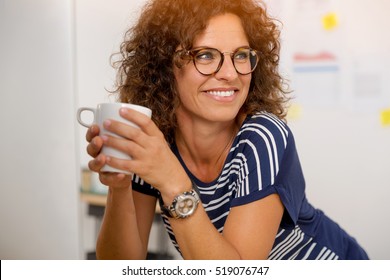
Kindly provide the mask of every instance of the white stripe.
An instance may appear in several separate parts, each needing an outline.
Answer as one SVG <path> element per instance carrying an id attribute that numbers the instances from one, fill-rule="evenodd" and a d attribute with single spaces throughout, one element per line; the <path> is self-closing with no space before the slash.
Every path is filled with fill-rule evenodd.
<path id="1" fill-rule="evenodd" d="M 214 195 L 215 191 L 201 191 L 199 192 L 203 195 Z"/>
<path id="2" fill-rule="evenodd" d="M 271 184 L 274 184 L 274 179 L 278 170 L 275 171 L 275 166 L 278 166 L 278 158 L 274 156 L 276 155 L 277 157 L 277 151 L 275 141 L 272 135 L 268 135 L 271 137 L 270 141 L 267 137 L 263 132 L 258 129 L 249 127 L 247 127 L 242 130 L 242 131 L 249 130 L 254 132 L 260 136 L 263 140 L 267 149 L 267 150 L 269 157 L 270 173 L 271 180 Z M 271 144 L 270 142 L 271 139 Z"/>
<path id="3" fill-rule="evenodd" d="M 203 207 L 206 208 L 210 207 L 211 205 L 215 204 L 219 205 L 218 202 L 219 204 L 222 200 L 226 200 L 225 199 L 230 197 L 232 193 L 232 191 L 231 191 L 227 193 L 222 196 L 217 198 L 217 199 L 212 200 L 206 204 L 203 204 Z"/>
<path id="4" fill-rule="evenodd" d="M 225 165 L 220 178 L 222 179 L 227 177 L 232 169 L 237 169 L 237 170 L 241 169 L 242 165 L 243 167 L 247 161 L 247 160 L 244 154 L 242 153 L 237 153 L 232 161 L 229 162 Z"/>
<path id="5" fill-rule="evenodd" d="M 308 250 L 305 255 L 302 259 L 303 260 L 309 259 L 308 258 L 316 245 L 317 245 L 317 243 L 313 243 Z"/>
<path id="6" fill-rule="evenodd" d="M 303 246 L 301 244 L 304 238 L 304 234 L 301 230 L 299 234 L 295 241 L 285 248 L 284 253 L 279 256 L 278 259 L 282 259 L 289 253 L 294 249 L 299 248 L 299 245 Z"/>
<path id="7" fill-rule="evenodd" d="M 283 249 L 284 246 L 290 242 L 290 240 L 294 240 L 294 239 L 298 233 L 298 227 L 296 227 L 285 239 L 272 249 L 272 250 L 269 255 L 269 258 L 273 259 L 275 255 L 279 253 L 279 251 Z"/>
<path id="8" fill-rule="evenodd" d="M 327 259 L 327 258 L 331 252 L 332 251 L 328 249 L 325 253 L 320 259 L 323 260 Z"/>
<path id="9" fill-rule="evenodd" d="M 256 147 L 255 146 L 252 142 L 246 139 L 242 140 L 231 150 L 234 150 L 240 146 L 241 144 L 245 143 L 252 149 L 253 153 L 256 163 L 256 168 L 257 170 L 259 190 L 263 189 L 262 188 L 261 171 L 261 164 Z"/>
<path id="10" fill-rule="evenodd" d="M 262 132 L 257 129 L 253 128 L 246 128 L 241 131 L 248 130 L 252 131 L 254 132 L 260 136 L 262 138 L 267 149 L 267 151 L 269 158 L 270 171 L 272 180 L 274 178 L 275 174 L 274 168 L 275 164 L 275 159 L 273 151 L 275 151 L 276 147 L 275 146 L 275 140 L 272 138 L 271 140 L 273 148 L 272 150 L 271 145 L 271 144 L 266 135 Z M 273 181 L 271 181 L 271 184 L 273 184 Z M 276 160 L 277 162 L 277 157 Z"/>
<path id="11" fill-rule="evenodd" d="M 206 210 L 207 211 L 211 211 L 219 208 L 223 205 L 227 203 L 229 203 L 230 199 L 228 198 L 226 198 L 226 199 L 219 203 L 219 204 L 212 206 L 208 206 Z"/>
<path id="12" fill-rule="evenodd" d="M 216 189 L 215 190 L 215 191 L 219 189 L 224 187 L 225 185 L 230 184 L 229 180 L 232 174 L 236 174 L 238 178 L 237 182 L 241 182 L 243 178 L 247 177 L 249 173 L 247 163 L 245 156 L 241 153 L 240 152 L 237 156 L 242 158 L 242 160 L 236 159 L 227 165 L 229 167 L 225 167 L 223 172 L 221 173 L 226 175 L 221 176 L 218 180 L 218 184 Z M 233 189 L 231 185 L 229 185 L 229 189 L 231 190 Z M 206 194 L 213 194 L 216 192 L 209 192 Z M 240 196 L 239 192 L 237 196 Z M 202 191 L 201 192 L 203 195 Z"/>
<path id="13" fill-rule="evenodd" d="M 320 258 L 327 249 L 326 247 L 323 247 L 320 252 L 316 258 L 316 260 L 320 259 Z"/>
<path id="14" fill-rule="evenodd" d="M 327 259 L 331 260 L 335 257 L 335 253 L 333 251 L 331 254 Z"/>
<path id="15" fill-rule="evenodd" d="M 229 166 L 226 165 L 223 170 L 222 173 L 218 179 L 218 186 L 221 186 L 222 182 L 229 182 L 226 180 L 228 180 L 232 173 L 236 174 L 242 169 L 241 167 L 245 164 L 238 164 L 236 159 L 236 162 L 235 162 Z"/>
<path id="16" fill-rule="evenodd" d="M 244 184 L 245 182 L 246 188 L 246 193 L 249 194 L 250 192 L 250 187 L 249 176 L 246 176 L 245 179 Z M 260 185 L 261 185 L 261 183 L 257 183 Z"/>
<path id="17" fill-rule="evenodd" d="M 280 235 L 284 233 L 285 229 L 281 229 L 283 230 L 279 230 L 281 231 L 277 234 L 275 239 L 279 237 Z"/>
<path id="18" fill-rule="evenodd" d="M 139 177 L 138 175 L 134 174 L 133 178 L 134 182 L 140 184 L 140 185 L 144 185 L 144 180 Z"/>
<path id="19" fill-rule="evenodd" d="M 261 114 L 263 115 L 258 115 L 255 117 L 267 119 L 268 120 L 274 124 L 278 128 L 281 133 L 284 143 L 285 148 L 287 144 L 287 140 L 286 137 L 288 136 L 288 132 L 284 126 L 284 123 L 279 120 L 279 119 L 275 118 L 271 118 L 269 115 Z M 278 123 L 278 121 L 282 122 L 280 123 Z"/>
<path id="20" fill-rule="evenodd" d="M 210 191 L 214 191 L 216 189 L 217 185 L 216 184 L 208 187 L 206 187 L 198 186 L 198 189 L 202 192 Z"/>
<path id="21" fill-rule="evenodd" d="M 211 219 L 211 222 L 214 223 L 223 218 L 227 216 L 230 212 L 231 211 L 226 211 L 228 212 L 225 212 L 221 215 L 216 218 L 215 217 L 212 221 Z"/>
<path id="22" fill-rule="evenodd" d="M 312 240 L 312 238 L 310 238 L 304 245 L 300 247 L 300 249 L 295 252 L 289 259 L 292 260 L 296 258 L 299 254 Z"/>
<path id="23" fill-rule="evenodd" d="M 265 112 L 259 116 L 262 117 L 269 119 L 272 122 L 280 127 L 284 132 L 286 136 L 288 136 L 288 132 L 286 128 L 285 129 L 286 124 L 281 119 L 277 117 L 273 114 L 266 112 Z"/>
<path id="24" fill-rule="evenodd" d="M 279 252 L 275 252 L 274 255 L 276 255 L 271 258 L 275 259 L 281 259 L 293 249 L 297 247 L 302 241 L 304 237 L 304 233 L 298 228 L 297 227 L 296 234 L 288 243 L 284 244 L 284 246 L 279 249 Z"/>

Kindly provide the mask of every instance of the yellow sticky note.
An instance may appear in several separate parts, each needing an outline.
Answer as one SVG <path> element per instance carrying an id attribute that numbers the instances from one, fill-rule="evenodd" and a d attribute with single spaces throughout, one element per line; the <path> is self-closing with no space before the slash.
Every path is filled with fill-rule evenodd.
<path id="1" fill-rule="evenodd" d="M 390 108 L 384 110 L 382 110 L 380 115 L 381 123 L 383 126 L 387 126 L 390 125 Z"/>
<path id="2" fill-rule="evenodd" d="M 302 109 L 301 105 L 294 103 L 292 104 L 290 104 L 288 111 L 287 118 L 291 120 L 296 120 L 301 118 L 302 114 Z"/>
<path id="3" fill-rule="evenodd" d="M 334 29 L 338 26 L 339 22 L 338 17 L 336 13 L 329 13 L 324 16 L 323 15 L 322 21 L 323 27 L 324 29 L 329 31 Z"/>

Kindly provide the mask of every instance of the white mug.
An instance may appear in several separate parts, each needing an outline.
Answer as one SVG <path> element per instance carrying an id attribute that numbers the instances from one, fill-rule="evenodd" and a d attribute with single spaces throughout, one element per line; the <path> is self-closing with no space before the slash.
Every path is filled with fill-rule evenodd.
<path id="1" fill-rule="evenodd" d="M 131 122 L 121 117 L 119 113 L 120 108 L 129 108 L 137 111 L 142 113 L 151 118 L 152 111 L 148 108 L 138 105 L 123 103 L 102 103 L 98 104 L 96 108 L 86 107 L 82 107 L 78 109 L 77 114 L 77 119 L 80 124 L 88 128 L 93 124 L 97 124 L 100 129 L 100 135 L 111 135 L 117 137 L 121 137 L 104 129 L 103 124 L 105 120 L 109 119 L 119 121 L 135 127 L 139 127 Z M 117 150 L 110 147 L 103 146 L 102 150 L 102 154 L 112 157 L 123 159 L 131 160 L 130 156 L 122 152 Z M 107 172 L 114 172 L 127 174 L 131 175 L 131 173 L 127 171 L 114 168 L 110 166 L 106 165 L 100 171 Z M 93 113 L 94 118 L 92 123 L 85 123 L 82 119 L 82 113 L 85 111 L 89 111 Z"/>

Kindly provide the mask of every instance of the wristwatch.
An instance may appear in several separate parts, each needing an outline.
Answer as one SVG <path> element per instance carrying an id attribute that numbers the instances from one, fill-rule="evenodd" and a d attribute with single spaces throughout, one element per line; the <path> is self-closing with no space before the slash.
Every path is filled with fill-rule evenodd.
<path id="1" fill-rule="evenodd" d="M 192 190 L 184 192 L 181 194 L 175 197 L 171 205 L 169 206 L 165 206 L 161 196 L 161 194 L 159 200 L 160 206 L 162 213 L 171 218 L 180 219 L 186 218 L 192 215 L 195 211 L 197 207 L 200 200 L 197 191 L 193 188 Z"/>

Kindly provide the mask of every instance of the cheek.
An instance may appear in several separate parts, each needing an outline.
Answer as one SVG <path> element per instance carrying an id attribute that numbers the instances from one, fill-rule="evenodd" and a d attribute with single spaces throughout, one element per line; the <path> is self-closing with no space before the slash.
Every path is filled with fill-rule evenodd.
<path id="1" fill-rule="evenodd" d="M 178 92 L 179 96 L 193 94 L 195 94 L 198 90 L 204 81 L 204 77 L 199 77 L 199 73 L 195 70 L 194 72 L 192 68 L 187 67 L 179 69 L 176 68 L 174 71 L 175 80 L 176 84 L 176 88 Z"/>
<path id="2" fill-rule="evenodd" d="M 251 76 L 249 75 L 250 76 L 241 78 L 241 82 L 244 92 L 245 90 L 247 95 L 248 94 L 250 89 L 251 83 Z"/>
<path id="3" fill-rule="evenodd" d="M 176 87 L 177 93 L 181 99 L 183 94 L 183 93 L 187 92 L 188 88 L 187 89 L 187 84 L 185 82 L 185 78 L 184 80 L 183 76 L 176 76 Z"/>
<path id="4" fill-rule="evenodd" d="M 241 81 L 245 87 L 248 87 L 249 88 L 251 83 L 252 75 L 253 74 L 249 74 L 249 75 L 242 76 Z"/>
<path id="5" fill-rule="evenodd" d="M 183 93 L 183 84 L 182 79 L 183 81 L 183 76 L 181 72 L 178 68 L 175 67 L 174 69 L 175 85 L 176 91 L 179 97 L 180 97 L 182 91 Z"/>

